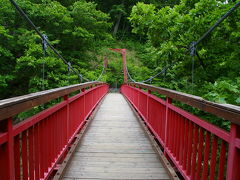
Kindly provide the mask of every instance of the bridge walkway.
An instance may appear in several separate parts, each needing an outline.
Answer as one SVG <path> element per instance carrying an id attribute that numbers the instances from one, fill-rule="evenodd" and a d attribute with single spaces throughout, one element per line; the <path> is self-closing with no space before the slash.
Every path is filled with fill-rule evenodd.
<path id="1" fill-rule="evenodd" d="M 136 118 L 128 104 L 122 95 L 118 93 L 109 93 L 104 100 L 99 109 L 95 117 L 89 126 L 86 132 L 71 158 L 66 168 L 62 177 L 63 180 L 92 179 L 136 179 L 170 179 L 159 158 Z"/>

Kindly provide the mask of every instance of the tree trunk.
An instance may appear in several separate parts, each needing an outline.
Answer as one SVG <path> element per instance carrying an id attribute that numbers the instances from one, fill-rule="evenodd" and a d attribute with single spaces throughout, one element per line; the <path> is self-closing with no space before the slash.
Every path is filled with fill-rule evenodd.
<path id="1" fill-rule="evenodd" d="M 128 23 L 123 29 L 124 29 L 121 40 L 125 37 L 125 33 L 128 31 L 129 27 Z M 126 24 L 126 23 L 125 22 L 125 24 Z"/>
<path id="2" fill-rule="evenodd" d="M 121 12 L 118 16 L 117 22 L 116 23 L 114 27 L 113 36 L 116 36 L 117 33 L 119 28 L 120 23 L 122 16 Z"/>

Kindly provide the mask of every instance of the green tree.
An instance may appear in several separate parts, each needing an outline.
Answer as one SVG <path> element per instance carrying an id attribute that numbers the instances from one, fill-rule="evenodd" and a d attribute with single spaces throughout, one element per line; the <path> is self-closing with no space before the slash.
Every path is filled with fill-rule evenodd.
<path id="1" fill-rule="evenodd" d="M 131 32 L 131 28 L 128 19 L 127 19 L 131 12 L 132 7 L 138 3 L 139 2 L 144 2 L 150 4 L 154 4 L 158 7 L 163 7 L 168 5 L 172 6 L 179 3 L 179 0 L 162 0 L 158 1 L 154 0 L 123 0 L 119 1 L 107 0 L 95 0 L 95 1 L 98 5 L 99 9 L 106 13 L 109 13 L 111 17 L 111 22 L 112 20 L 114 27 L 113 25 L 112 32 L 113 30 L 113 35 L 119 37 L 117 38 L 121 39 L 125 36 L 128 37 L 132 35 Z"/>
<path id="2" fill-rule="evenodd" d="M 38 36 L 13 7 L 9 1 L 0 0 L 0 60 L 1 64 L 0 69 L 0 87 L 1 99 L 14 96 L 25 94 L 42 90 L 44 84 L 45 89 L 62 86 L 79 82 L 79 77 L 72 72 L 68 72 L 67 66 L 48 48 L 46 56 L 44 56 L 41 43 L 43 42 Z M 97 63 L 101 63 L 97 59 L 93 49 L 98 48 L 102 43 L 112 39 L 108 31 L 111 26 L 108 15 L 96 9 L 96 4 L 92 2 L 87 2 L 83 0 L 77 1 L 56 1 L 46 0 L 42 1 L 36 0 L 23 0 L 17 2 L 22 9 L 26 12 L 42 33 L 47 35 L 52 44 L 65 58 L 68 61 L 85 76 L 89 78 L 95 79 L 98 74 L 93 73 L 96 67 L 92 62 Z M 43 80 L 43 63 L 45 66 L 45 80 Z"/>
<path id="3" fill-rule="evenodd" d="M 195 94 L 217 102 L 222 102 L 235 104 L 239 104 L 240 89 L 239 82 L 239 55 L 240 52 L 238 46 L 240 36 L 239 31 L 240 28 L 239 19 L 240 10 L 237 10 L 229 17 L 206 38 L 202 43 L 198 45 L 197 49 L 200 59 L 196 57 L 195 67 L 192 70 L 192 59 L 189 51 L 190 43 L 198 39 L 225 13 L 235 4 L 231 2 L 225 3 L 218 1 L 209 1 L 205 0 L 195 1 L 190 1 L 182 0 L 179 5 L 173 7 L 167 6 L 163 8 L 159 9 L 155 6 L 150 4 L 139 3 L 133 7 L 130 19 L 134 33 L 145 35 L 152 46 L 152 51 L 155 55 L 154 57 L 160 70 L 167 64 L 174 64 L 168 72 L 167 76 L 168 80 L 164 82 L 155 81 L 156 84 L 191 93 L 193 88 Z M 192 71 L 194 71 L 194 85 L 192 88 Z"/>

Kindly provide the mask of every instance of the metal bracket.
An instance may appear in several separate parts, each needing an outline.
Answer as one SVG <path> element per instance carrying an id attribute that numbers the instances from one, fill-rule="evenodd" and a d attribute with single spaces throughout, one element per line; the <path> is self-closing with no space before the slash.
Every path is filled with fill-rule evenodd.
<path id="1" fill-rule="evenodd" d="M 196 43 L 197 42 L 193 41 L 190 46 L 190 55 L 192 56 L 196 56 Z"/>
<path id="2" fill-rule="evenodd" d="M 68 64 L 68 70 L 70 73 L 71 69 L 71 62 L 66 63 Z"/>
<path id="3" fill-rule="evenodd" d="M 45 53 L 48 45 L 47 42 L 48 38 L 47 35 L 43 34 L 43 38 L 45 39 L 42 39 L 42 44 L 43 50 Z"/>

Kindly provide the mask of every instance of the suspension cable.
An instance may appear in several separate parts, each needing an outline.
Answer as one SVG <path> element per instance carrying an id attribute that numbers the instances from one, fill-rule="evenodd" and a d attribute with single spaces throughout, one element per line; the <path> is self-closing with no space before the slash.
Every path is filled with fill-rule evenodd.
<path id="1" fill-rule="evenodd" d="M 210 28 L 205 34 L 196 41 L 195 46 L 196 46 L 208 36 L 215 28 L 229 16 L 234 11 L 240 6 L 240 2 L 239 2 L 236 4 L 226 13 L 211 27 Z"/>
<path id="2" fill-rule="evenodd" d="M 239 2 L 236 4 L 224 15 L 211 27 L 210 28 L 206 33 L 195 42 L 192 42 L 189 49 L 192 57 L 192 90 L 193 92 L 194 80 L 194 75 L 195 61 L 195 57 L 197 53 L 196 48 L 196 46 L 208 36 L 218 25 L 222 22 L 235 10 L 240 6 L 240 2 Z M 172 64 L 168 66 L 165 66 L 161 71 L 153 76 L 152 76 L 148 79 L 141 82 L 144 83 L 151 81 L 158 76 L 166 72 L 166 71 L 169 67 L 174 65 L 175 63 Z"/>
<path id="3" fill-rule="evenodd" d="M 190 49 L 189 47 L 190 54 L 192 57 L 192 94 L 194 91 L 194 75 L 195 57 L 197 54 L 197 45 L 205 39 L 216 27 L 220 25 L 220 23 L 222 23 L 227 17 L 231 15 L 231 13 L 237 9 L 240 5 L 240 2 L 237 3 L 226 13 L 212 26 L 208 29 L 208 31 L 203 34 L 196 42 L 194 40 L 190 45 Z"/>
<path id="4" fill-rule="evenodd" d="M 44 39 L 42 41 L 42 47 L 44 56 L 44 60 L 42 66 L 42 90 L 45 90 L 45 83 L 44 85 L 45 81 L 45 60 L 47 52 L 47 46 L 46 39 L 48 39 L 48 38 L 44 33 L 43 35 Z"/>
<path id="5" fill-rule="evenodd" d="M 136 82 L 131 76 L 128 70 L 127 66 L 126 64 L 126 69 L 128 77 L 129 77 L 132 82 Z"/>
<path id="6" fill-rule="evenodd" d="M 83 77 L 82 74 L 79 73 L 78 70 L 74 69 L 71 65 L 69 67 L 68 61 L 66 61 L 63 57 L 50 43 L 38 29 L 36 26 L 23 10 L 22 10 L 14 0 L 9 0 L 12 4 L 25 19 L 33 28 L 35 31 L 40 37 L 53 51 L 61 60 L 63 60 L 64 63 L 76 74 L 82 78 L 80 79 L 85 79 L 83 80 L 89 81 L 88 79 Z"/>
<path id="7" fill-rule="evenodd" d="M 142 83 L 145 83 L 150 81 L 151 82 L 152 80 L 158 76 L 166 72 L 167 69 L 174 64 L 168 65 L 163 68 L 162 71 L 158 72 L 158 73 L 150 77 L 149 79 L 142 81 Z M 175 63 L 174 63 L 175 64 Z"/>
<path id="8" fill-rule="evenodd" d="M 196 43 L 197 42 L 193 41 L 191 47 L 192 47 L 191 50 L 190 55 L 191 53 L 192 59 L 192 93 L 194 93 L 194 75 L 195 63 L 196 49 Z"/>
<path id="9" fill-rule="evenodd" d="M 105 72 L 105 66 L 103 66 L 101 74 L 99 76 L 95 81 L 99 81 L 102 77 L 102 76 Z"/>

